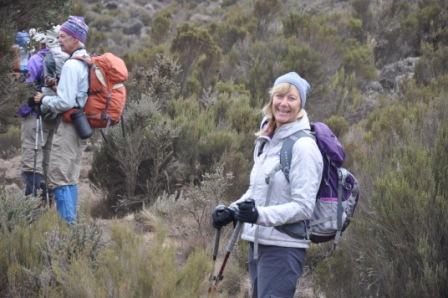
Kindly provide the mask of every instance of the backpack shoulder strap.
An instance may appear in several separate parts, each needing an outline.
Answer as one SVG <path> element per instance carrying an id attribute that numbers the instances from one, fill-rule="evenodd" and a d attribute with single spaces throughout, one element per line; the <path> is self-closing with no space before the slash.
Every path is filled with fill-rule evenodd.
<path id="1" fill-rule="evenodd" d="M 281 169 L 285 176 L 289 184 L 289 174 L 291 166 L 292 154 L 292 150 L 294 145 L 297 140 L 303 137 L 309 137 L 313 139 L 314 140 L 316 140 L 315 136 L 309 132 L 308 132 L 304 130 L 300 130 L 289 137 L 285 140 L 282 146 L 280 153 L 280 161 Z"/>
<path id="2" fill-rule="evenodd" d="M 258 146 L 257 149 L 257 156 L 260 156 L 263 152 L 263 150 L 267 142 L 267 140 L 263 140 L 256 146 Z"/>
<path id="3" fill-rule="evenodd" d="M 82 62 L 83 62 L 89 66 L 92 65 L 92 61 L 90 56 L 74 56 L 69 59 L 72 59 L 78 60 Z"/>

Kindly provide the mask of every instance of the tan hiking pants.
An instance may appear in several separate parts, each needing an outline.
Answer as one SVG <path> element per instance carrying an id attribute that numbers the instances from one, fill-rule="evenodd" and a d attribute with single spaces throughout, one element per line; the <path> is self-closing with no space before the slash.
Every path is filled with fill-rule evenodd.
<path id="1" fill-rule="evenodd" d="M 49 186 L 52 188 L 65 185 L 73 185 L 78 183 L 81 161 L 83 152 L 86 146 L 86 141 L 79 138 L 72 124 L 61 121 L 60 122 L 54 133 L 51 151 L 48 174 Z"/>
<path id="2" fill-rule="evenodd" d="M 38 131 L 37 152 L 36 149 L 36 140 L 37 118 L 31 115 L 22 119 L 21 126 L 21 160 L 22 172 L 33 172 L 34 168 L 34 158 L 36 154 L 36 173 L 43 174 L 48 167 L 50 151 L 51 151 L 51 142 L 54 126 L 53 124 L 49 124 L 43 121 L 42 122 L 43 129 Z"/>

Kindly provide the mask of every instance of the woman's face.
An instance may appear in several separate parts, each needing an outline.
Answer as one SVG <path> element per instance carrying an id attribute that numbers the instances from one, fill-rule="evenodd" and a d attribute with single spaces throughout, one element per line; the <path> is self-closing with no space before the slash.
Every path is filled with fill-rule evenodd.
<path id="1" fill-rule="evenodd" d="M 295 86 L 291 85 L 285 94 L 279 93 L 274 93 L 272 101 L 272 109 L 273 115 L 275 119 L 277 127 L 280 127 L 281 125 L 295 121 L 301 109 L 301 101 L 299 93 Z"/>

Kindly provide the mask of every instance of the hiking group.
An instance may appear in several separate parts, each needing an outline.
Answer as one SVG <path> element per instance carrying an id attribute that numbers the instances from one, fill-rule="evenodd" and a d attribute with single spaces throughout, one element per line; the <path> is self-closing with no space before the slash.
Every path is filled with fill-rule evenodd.
<path id="1" fill-rule="evenodd" d="M 350 221 L 358 200 L 358 188 L 356 178 L 342 166 L 345 156 L 342 146 L 328 127 L 322 123 L 311 123 L 305 110 L 310 84 L 296 72 L 290 72 L 276 78 L 269 94 L 269 100 L 263 109 L 264 117 L 257 133 L 253 156 L 254 162 L 250 175 L 250 184 L 247 191 L 237 200 L 227 206 L 219 205 L 212 212 L 212 223 L 216 230 L 214 261 L 216 257 L 221 229 L 230 223 L 234 223 L 235 228 L 227 249 L 227 253 L 218 275 L 213 277 L 215 285 L 220 281 L 228 257 L 242 229 L 241 238 L 249 242 L 248 266 L 252 288 L 252 297 L 293 297 L 303 269 L 306 252 L 312 242 L 317 243 L 333 240 L 335 245 Z M 20 63 L 20 72 L 27 73 L 26 82 L 35 86 L 38 90 L 17 112 L 22 118 L 22 168 L 26 195 L 35 194 L 38 187 L 46 195 L 54 196 L 57 211 L 64 220 L 71 224 L 76 222 L 78 198 L 78 182 L 82 155 L 92 128 L 109 126 L 118 122 L 124 107 L 126 91 L 122 82 L 127 79 L 127 70 L 122 60 L 110 54 L 91 58 L 85 48 L 88 30 L 83 18 L 72 16 L 66 22 L 43 33 L 34 33 L 33 38 L 41 44 L 39 50 L 24 63 Z M 107 64 L 118 68 L 113 78 L 105 73 L 98 75 L 98 69 Z M 16 43 L 21 47 L 25 34 L 18 34 Z M 97 95 L 104 89 L 108 93 L 103 96 Z M 105 111 L 112 106 L 117 110 Z M 102 59 L 113 62 L 103 64 Z"/>
<path id="2" fill-rule="evenodd" d="M 118 122 L 123 111 L 126 98 L 126 91 L 123 84 L 128 75 L 124 61 L 110 53 L 99 56 L 90 56 L 85 47 L 87 39 L 88 29 L 83 17 L 70 16 L 66 22 L 43 33 L 32 30 L 29 34 L 38 45 L 38 51 L 28 58 L 24 55 L 19 55 L 18 69 L 19 77 L 25 77 L 25 82 L 32 85 L 37 90 L 19 109 L 17 114 L 22 120 L 21 134 L 22 164 L 22 175 L 25 186 L 25 194 L 36 196 L 38 189 L 46 199 L 46 203 L 51 202 L 50 197 L 54 198 L 58 214 L 69 224 L 75 223 L 77 215 L 79 174 L 83 152 L 86 146 L 86 141 L 93 133 L 92 128 L 107 127 Z M 16 37 L 16 46 L 21 54 L 31 40 L 25 32 L 19 32 Z"/>

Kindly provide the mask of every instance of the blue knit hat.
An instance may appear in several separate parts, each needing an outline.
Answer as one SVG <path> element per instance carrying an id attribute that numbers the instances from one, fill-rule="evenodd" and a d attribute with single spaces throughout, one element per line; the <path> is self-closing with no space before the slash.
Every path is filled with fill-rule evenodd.
<path id="1" fill-rule="evenodd" d="M 298 89 L 301 100 L 301 107 L 304 108 L 306 101 L 307 97 L 307 93 L 309 92 L 311 86 L 310 85 L 306 80 L 301 77 L 295 72 L 290 72 L 288 73 L 283 75 L 277 78 L 274 83 L 274 86 L 281 83 L 288 83 L 293 85 Z"/>
<path id="2" fill-rule="evenodd" d="M 60 30 L 77 39 L 83 43 L 85 44 L 87 39 L 88 27 L 85 23 L 83 17 L 79 16 L 70 16 L 67 21 L 62 24 Z"/>

